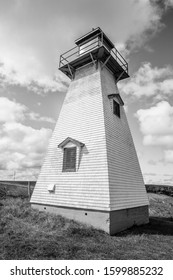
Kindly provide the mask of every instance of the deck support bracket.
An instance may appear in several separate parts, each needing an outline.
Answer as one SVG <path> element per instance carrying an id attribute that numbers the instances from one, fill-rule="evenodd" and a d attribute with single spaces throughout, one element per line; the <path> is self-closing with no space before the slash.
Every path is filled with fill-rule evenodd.
<path id="1" fill-rule="evenodd" d="M 107 58 L 106 60 L 101 67 L 101 71 L 102 70 L 109 60 L 111 56 L 111 53 Z"/>
<path id="2" fill-rule="evenodd" d="M 93 57 L 92 53 L 90 53 L 90 56 L 93 63 L 96 69 L 96 63 Z"/>
<path id="3" fill-rule="evenodd" d="M 125 71 L 124 69 L 120 74 L 116 80 L 115 78 L 115 80 L 116 85 L 121 78 Z"/>
<path id="4" fill-rule="evenodd" d="M 68 62 L 68 68 L 71 75 L 71 78 L 73 81 L 74 77 L 74 69 Z"/>

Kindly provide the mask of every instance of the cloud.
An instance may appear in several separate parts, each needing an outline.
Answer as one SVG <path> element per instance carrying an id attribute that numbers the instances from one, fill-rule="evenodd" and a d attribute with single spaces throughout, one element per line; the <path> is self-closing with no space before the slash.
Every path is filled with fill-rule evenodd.
<path id="1" fill-rule="evenodd" d="M 156 165 L 157 162 L 153 160 L 149 160 L 148 163 L 151 165 Z"/>
<path id="2" fill-rule="evenodd" d="M 0 66 L 0 73 L 1 87 L 4 87 L 10 84 L 11 85 L 23 86 L 36 93 L 41 95 L 45 94 L 49 92 L 66 91 L 69 82 L 67 78 L 63 75 L 61 73 L 57 73 L 51 76 L 49 73 L 43 73 L 43 70 L 41 66 L 37 67 L 37 61 L 32 60 L 32 64 L 28 61 L 29 59 L 25 60 L 25 58 L 20 57 L 20 59 L 15 59 L 15 54 L 12 61 L 12 59 L 11 58 L 9 65 L 5 60 Z M 23 65 L 20 61 L 24 60 L 25 62 Z M 11 56 L 13 55 L 11 52 Z"/>
<path id="3" fill-rule="evenodd" d="M 160 136 L 156 135 L 146 135 L 145 137 L 144 135 L 144 139 L 143 141 L 144 145 L 159 146 L 165 146 L 172 147 L 173 145 L 173 135 L 163 135 L 165 136 L 159 135 Z"/>
<path id="4" fill-rule="evenodd" d="M 163 155 L 162 162 L 165 164 L 169 163 L 173 163 L 173 106 L 171 106 L 167 101 L 163 101 L 158 103 L 154 106 L 148 109 L 139 109 L 135 115 L 139 121 L 140 129 L 143 135 L 143 144 L 147 146 L 156 146 L 161 147 L 163 151 Z M 152 164 L 151 160 L 149 164 Z"/>
<path id="5" fill-rule="evenodd" d="M 55 123 L 55 120 L 54 119 L 49 117 L 41 116 L 37 113 L 33 112 L 28 112 L 30 113 L 27 113 L 28 118 L 31 120 L 35 121 L 39 121 L 51 123 Z"/>
<path id="6" fill-rule="evenodd" d="M 149 38 L 158 32 L 163 26 L 161 19 L 166 7 L 168 8 L 172 5 L 172 1 L 167 1 L 162 7 L 158 5 L 158 1 L 143 0 L 139 1 L 133 0 L 111 0 L 107 1 L 99 0 L 76 0 L 72 1 L 62 0 L 52 0 L 51 2 L 44 0 L 4 1 L 0 0 L 0 65 L 0 77 L 2 85 L 12 84 L 25 86 L 39 94 L 47 93 L 51 91 L 64 91 L 67 89 L 68 79 L 64 74 L 57 72 L 59 55 L 72 47 L 74 40 L 88 31 L 93 27 L 100 26 L 117 45 L 122 46 L 126 53 L 145 44 Z"/>
<path id="7" fill-rule="evenodd" d="M 173 0 L 165 0 L 165 7 L 168 8 L 173 6 Z"/>
<path id="8" fill-rule="evenodd" d="M 146 145 L 156 146 L 169 147 L 173 147 L 173 106 L 171 106 L 167 101 L 163 101 L 158 103 L 154 106 L 148 109 L 139 109 L 135 115 L 139 121 L 140 129 L 143 135 L 143 144 Z"/>
<path id="9" fill-rule="evenodd" d="M 173 150 L 165 150 L 164 153 L 164 161 L 168 163 L 173 163 Z"/>
<path id="10" fill-rule="evenodd" d="M 20 121 L 24 120 L 25 116 L 24 114 L 26 110 L 26 106 L 23 105 L 16 102 L 12 101 L 5 97 L 0 97 L 0 122 L 7 122 Z"/>
<path id="11" fill-rule="evenodd" d="M 120 86 L 122 92 L 127 95 L 131 95 L 141 99 L 142 96 L 151 97 L 149 96 L 154 96 L 157 98 L 165 96 L 170 96 L 168 95 L 172 94 L 173 88 L 173 69 L 171 66 L 167 66 L 162 68 L 154 67 L 153 69 L 151 63 L 147 62 L 148 63 L 143 63 L 143 64 L 138 70 L 131 78 L 130 80 L 125 83 L 121 83 Z"/>
<path id="12" fill-rule="evenodd" d="M 41 121 L 53 123 L 54 121 L 52 118 L 41 116 L 39 114 L 32 112 L 24 105 L 11 100 L 5 97 L 0 97 L 0 170 L 3 170 L 3 174 L 11 170 L 23 170 L 32 169 L 32 174 L 35 174 L 36 170 L 38 171 L 42 163 L 48 144 L 48 142 L 52 132 L 50 129 L 43 128 L 39 129 L 35 129 L 29 126 L 27 126 L 21 123 L 28 119 L 36 121 Z"/>
<path id="13" fill-rule="evenodd" d="M 0 39 L 1 43 L 0 48 L 0 77 L 4 86 L 8 84 L 25 86 L 37 93 L 45 93 L 49 91 L 64 91 L 67 87 L 66 83 L 68 80 L 66 76 L 60 73 L 57 75 L 56 71 L 58 67 L 57 56 L 57 44 L 54 39 L 54 34 L 56 26 L 49 24 L 45 17 L 39 18 L 39 9 L 42 10 L 42 3 L 40 1 L 40 7 L 33 3 L 33 1 L 23 0 L 25 1 L 13 1 L 13 5 L 8 1 L 8 6 L 2 1 L 0 1 Z M 37 11 L 37 12 L 33 10 L 33 4 Z M 51 24 L 51 18 L 49 18 L 50 22 Z"/>
<path id="14" fill-rule="evenodd" d="M 171 173 L 170 174 L 166 174 L 160 173 L 162 174 L 154 173 L 144 173 L 143 175 L 145 183 L 146 184 L 156 184 L 165 185 L 163 184 L 168 185 L 172 185 L 173 177 Z"/>
<path id="15" fill-rule="evenodd" d="M 25 119 L 29 119 L 35 121 L 47 122 L 51 123 L 55 123 L 55 119 L 54 121 L 52 118 L 44 116 L 41 116 L 37 113 L 30 111 L 29 110 L 26 106 L 15 101 L 13 101 L 5 97 L 0 97 L 0 123 L 11 122 L 17 122 L 17 121 L 21 122 L 25 120 Z"/>
<path id="16" fill-rule="evenodd" d="M 157 179 L 154 179 L 149 176 L 144 176 L 146 181 L 147 182 L 151 182 L 158 183 L 156 182 L 165 183 L 170 183 L 173 177 L 172 174 L 169 180 L 165 179 L 164 176 L 165 172 L 172 172 L 173 154 L 173 107 L 166 101 L 162 101 L 147 109 L 139 109 L 135 115 L 139 122 L 140 129 L 142 133 L 143 137 L 143 144 L 146 146 L 152 146 L 158 149 L 152 149 L 150 154 L 151 158 L 148 160 L 149 168 L 154 171 L 157 175 Z M 154 159 L 155 156 L 158 159 Z M 151 178 L 151 181 L 147 181 Z"/>
<path id="17" fill-rule="evenodd" d="M 0 141 L 0 169 L 7 170 L 11 170 L 33 168 L 37 168 L 41 166 L 44 155 L 47 148 L 49 139 L 51 134 L 51 130 L 43 128 L 37 130 L 32 128 L 33 127 L 26 126 L 22 124 L 13 122 L 14 123 L 6 123 L 1 126 Z"/>

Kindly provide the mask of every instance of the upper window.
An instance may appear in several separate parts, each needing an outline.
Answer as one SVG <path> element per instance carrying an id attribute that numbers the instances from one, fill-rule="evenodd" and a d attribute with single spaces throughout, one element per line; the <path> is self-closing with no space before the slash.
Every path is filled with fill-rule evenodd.
<path id="1" fill-rule="evenodd" d="M 117 103 L 114 99 L 113 101 L 113 113 L 119 117 L 120 119 L 120 107 L 119 103 Z"/>
<path id="2" fill-rule="evenodd" d="M 72 147 L 70 148 L 64 148 L 63 163 L 63 170 L 61 171 L 76 171 L 76 147 Z"/>

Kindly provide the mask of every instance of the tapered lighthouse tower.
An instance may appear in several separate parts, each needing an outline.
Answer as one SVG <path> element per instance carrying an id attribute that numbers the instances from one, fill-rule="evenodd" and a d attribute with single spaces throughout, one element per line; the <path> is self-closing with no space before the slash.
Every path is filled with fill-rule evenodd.
<path id="1" fill-rule="evenodd" d="M 60 56 L 60 62 L 59 69 L 71 79 L 70 85 L 48 148 L 46 156 L 31 199 L 32 206 L 41 210 L 53 212 L 78 221 L 88 224 L 112 234 L 132 226 L 148 222 L 148 200 L 137 156 L 123 106 L 124 104 L 117 87 L 118 81 L 129 77 L 127 62 L 115 48 L 113 44 L 100 28 L 96 28 L 75 41 L 76 47 Z"/>

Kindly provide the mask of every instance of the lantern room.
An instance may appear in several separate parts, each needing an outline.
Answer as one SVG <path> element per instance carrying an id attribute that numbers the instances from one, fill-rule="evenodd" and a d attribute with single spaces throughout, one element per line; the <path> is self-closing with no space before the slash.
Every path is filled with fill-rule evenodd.
<path id="1" fill-rule="evenodd" d="M 76 47 L 71 49 L 60 56 L 59 70 L 60 70 L 70 78 L 74 80 L 76 68 L 77 69 L 89 63 L 93 63 L 97 67 L 98 60 L 101 64 L 101 68 L 106 67 L 114 74 L 116 81 L 127 78 L 129 77 L 128 72 L 128 64 L 123 57 L 114 46 L 114 45 L 101 29 L 98 27 L 76 40 L 75 41 Z"/>
<path id="2" fill-rule="evenodd" d="M 94 29 L 90 32 L 76 40 L 75 43 L 79 48 L 79 55 L 81 55 L 91 51 L 92 50 L 98 47 L 104 46 L 108 51 L 111 51 L 114 47 L 113 43 L 111 42 L 107 36 L 103 33 L 99 27 L 95 29 Z"/>

